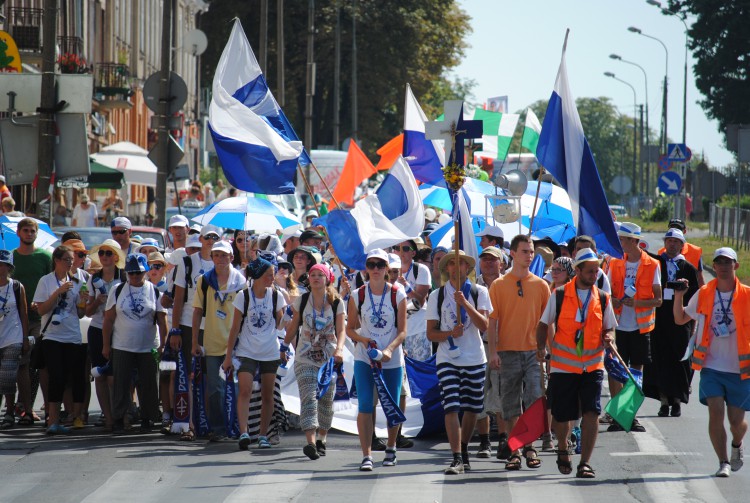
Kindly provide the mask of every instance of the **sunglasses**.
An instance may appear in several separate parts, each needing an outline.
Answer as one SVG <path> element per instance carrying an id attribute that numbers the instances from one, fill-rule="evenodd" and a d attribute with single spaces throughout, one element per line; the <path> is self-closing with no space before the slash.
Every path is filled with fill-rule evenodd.
<path id="1" fill-rule="evenodd" d="M 85 258 L 87 255 L 87 253 L 85 252 L 77 252 L 76 255 L 79 258 Z"/>
<path id="2" fill-rule="evenodd" d="M 559 273 L 564 272 L 564 269 L 558 268 L 551 268 L 550 271 L 552 273 Z"/>
<path id="3" fill-rule="evenodd" d="M 69 264 L 72 264 L 74 260 L 73 258 L 61 258 L 58 260 L 65 262 Z"/>
<path id="4" fill-rule="evenodd" d="M 392 250 L 397 252 L 400 251 L 406 252 L 413 251 L 413 248 L 410 246 L 394 246 L 393 245 Z"/>
<path id="5" fill-rule="evenodd" d="M 150 268 L 156 270 L 160 270 L 165 266 L 162 264 L 158 264 L 159 263 L 155 264 L 150 264 Z"/>
<path id="6" fill-rule="evenodd" d="M 523 297 L 523 291 L 521 281 L 517 281 L 516 284 L 518 288 L 518 292 L 517 293 L 519 297 Z"/>
<path id="7" fill-rule="evenodd" d="M 114 229 L 110 231 L 112 235 L 123 235 L 127 233 L 129 229 L 115 230 Z"/>
<path id="8" fill-rule="evenodd" d="M 115 253 L 111 250 L 100 250 L 102 249 L 98 250 L 98 256 L 101 257 L 105 256 L 110 257 L 112 257 L 114 254 Z"/>
<path id="9" fill-rule="evenodd" d="M 138 275 L 145 274 L 145 271 L 140 271 L 134 272 L 130 271 L 132 272 L 127 272 L 127 275 L 132 276 Z"/>
<path id="10" fill-rule="evenodd" d="M 366 268 L 369 269 L 384 269 L 388 266 L 387 265 L 384 261 L 370 261 L 366 262 Z"/>
<path id="11" fill-rule="evenodd" d="M 210 234 L 208 235 L 202 236 L 203 239 L 208 240 L 218 241 L 220 239 L 218 235 L 214 234 Z"/>

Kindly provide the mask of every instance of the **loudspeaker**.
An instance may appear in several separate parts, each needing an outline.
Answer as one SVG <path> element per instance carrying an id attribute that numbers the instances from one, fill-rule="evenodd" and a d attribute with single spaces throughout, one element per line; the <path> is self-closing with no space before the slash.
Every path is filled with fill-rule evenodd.
<path id="1" fill-rule="evenodd" d="M 498 174 L 493 181 L 497 187 L 507 190 L 512 196 L 521 196 L 525 193 L 528 184 L 528 180 L 525 174 L 521 171 L 516 169 L 503 174 Z"/>
<path id="2" fill-rule="evenodd" d="M 498 205 L 493 209 L 493 217 L 496 223 L 505 224 L 514 222 L 518 220 L 521 215 L 515 202 L 506 202 Z"/>

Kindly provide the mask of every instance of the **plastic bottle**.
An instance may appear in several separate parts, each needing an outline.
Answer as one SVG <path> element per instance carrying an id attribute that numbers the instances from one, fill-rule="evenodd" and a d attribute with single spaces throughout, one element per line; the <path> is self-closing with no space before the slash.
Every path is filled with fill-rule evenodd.
<path id="1" fill-rule="evenodd" d="M 78 299 L 77 307 L 80 309 L 84 309 L 86 305 L 86 299 L 80 295 L 88 292 L 88 288 L 86 283 L 83 283 L 80 288 Z"/>

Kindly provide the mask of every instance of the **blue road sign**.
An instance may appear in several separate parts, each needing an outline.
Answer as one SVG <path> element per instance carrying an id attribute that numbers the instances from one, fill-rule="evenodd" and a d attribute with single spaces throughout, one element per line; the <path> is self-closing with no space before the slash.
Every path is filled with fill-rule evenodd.
<path id="1" fill-rule="evenodd" d="M 684 144 L 668 144 L 667 155 L 668 160 L 672 163 L 680 163 L 687 162 L 692 158 L 692 153 L 690 149 Z"/>
<path id="2" fill-rule="evenodd" d="M 678 173 L 673 171 L 664 171 L 658 178 L 658 190 L 666 195 L 672 195 L 677 193 L 680 191 L 682 184 L 682 179 Z"/>

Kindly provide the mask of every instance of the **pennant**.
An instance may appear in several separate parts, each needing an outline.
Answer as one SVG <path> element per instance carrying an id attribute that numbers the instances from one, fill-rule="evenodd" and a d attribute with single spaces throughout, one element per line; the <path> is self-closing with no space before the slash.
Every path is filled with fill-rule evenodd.
<path id="1" fill-rule="evenodd" d="M 531 406 L 527 408 L 519 418 L 515 426 L 509 435 L 508 442 L 509 448 L 514 451 L 537 440 L 542 434 L 548 430 L 546 397 L 542 396 L 535 401 Z"/>
<path id="2" fill-rule="evenodd" d="M 184 358 L 182 350 L 176 352 L 176 365 L 173 419 L 171 430 L 172 433 L 182 433 L 190 430 L 190 403 L 188 373 L 187 365 Z"/>
<path id="3" fill-rule="evenodd" d="M 192 362 L 193 372 L 193 400 L 192 421 L 195 426 L 197 436 L 202 437 L 208 436 L 211 431 L 206 411 L 205 402 L 205 376 L 203 373 L 201 363 L 201 357 L 194 357 Z"/>
<path id="4" fill-rule="evenodd" d="M 384 145 L 379 148 L 376 152 L 380 157 L 380 160 L 375 168 L 378 171 L 390 169 L 396 161 L 398 157 L 402 155 L 404 142 L 404 135 L 403 133 L 393 138 Z"/>
<path id="5" fill-rule="evenodd" d="M 225 405 L 224 409 L 225 425 L 227 436 L 231 438 L 235 438 L 239 437 L 240 433 L 237 412 L 237 402 L 235 392 L 235 384 L 234 373 L 237 369 L 233 369 L 226 373 L 225 390 Z"/>
<path id="6" fill-rule="evenodd" d="M 605 408 L 606 412 L 626 431 L 630 431 L 634 420 L 639 409 L 645 399 L 645 395 L 639 385 L 631 378 L 629 378 L 623 389 L 609 401 Z"/>
<path id="7" fill-rule="evenodd" d="M 537 147 L 542 128 L 538 118 L 531 108 L 528 108 L 526 113 L 525 124 L 521 142 L 521 147 L 525 148 L 532 153 L 536 154 Z"/>
<path id="8" fill-rule="evenodd" d="M 336 376 L 336 385 L 333 404 L 334 413 L 335 412 L 346 410 L 352 407 L 345 377 L 343 364 L 336 364 L 334 367 L 334 372 Z"/>
<path id="9" fill-rule="evenodd" d="M 416 99 L 408 83 L 406 89 L 404 123 L 403 157 L 413 173 L 414 178 L 422 182 L 433 183 L 439 182 L 443 178 L 442 165 L 445 154 L 441 140 L 427 140 L 425 123 L 428 119 Z"/>
<path id="10" fill-rule="evenodd" d="M 333 378 L 334 368 L 334 359 L 332 356 L 326 364 L 322 365 L 318 371 L 317 380 L 316 400 L 320 400 L 327 392 L 330 387 Z"/>
<path id="11" fill-rule="evenodd" d="M 354 201 L 354 194 L 357 186 L 376 172 L 376 169 L 355 141 L 350 141 L 348 152 L 341 174 L 333 192 L 333 197 L 337 202 L 352 205 Z"/>

